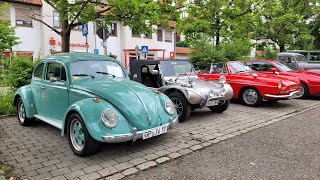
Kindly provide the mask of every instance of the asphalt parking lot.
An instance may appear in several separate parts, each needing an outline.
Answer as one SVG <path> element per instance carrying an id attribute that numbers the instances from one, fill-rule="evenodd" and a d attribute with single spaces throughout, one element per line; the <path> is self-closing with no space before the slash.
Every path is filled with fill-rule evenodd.
<path id="1" fill-rule="evenodd" d="M 181 158 L 187 157 L 191 155 L 190 153 L 208 146 L 217 146 L 216 143 L 253 130 L 258 131 L 257 129 L 291 117 L 295 116 L 308 110 L 320 107 L 320 100 L 291 100 L 274 103 L 264 103 L 260 108 L 254 108 L 246 107 L 240 104 L 231 104 L 230 109 L 222 114 L 214 114 L 207 109 L 192 112 L 190 120 L 183 123 L 178 124 L 176 128 L 161 136 L 143 141 L 139 141 L 132 145 L 127 143 L 117 144 L 104 144 L 99 153 L 85 158 L 79 157 L 73 154 L 68 144 L 66 137 L 60 137 L 59 130 L 39 121 L 34 123 L 31 127 L 21 127 L 18 123 L 15 117 L 5 118 L 0 119 L 0 160 L 14 167 L 14 173 L 21 178 L 40 179 L 97 179 L 101 178 L 112 179 L 122 178 L 131 174 L 153 167 L 170 160 L 177 161 Z"/>

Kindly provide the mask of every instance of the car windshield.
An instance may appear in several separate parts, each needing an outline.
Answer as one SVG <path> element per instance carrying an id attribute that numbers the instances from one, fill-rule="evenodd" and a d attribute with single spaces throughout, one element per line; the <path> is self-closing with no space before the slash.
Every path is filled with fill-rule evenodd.
<path id="1" fill-rule="evenodd" d="M 306 57 L 303 55 L 296 55 L 295 57 L 298 62 L 307 62 Z"/>
<path id="2" fill-rule="evenodd" d="M 297 70 L 293 67 L 288 65 L 287 63 L 283 62 L 277 62 L 275 63 L 282 71 L 287 72 Z"/>
<path id="3" fill-rule="evenodd" d="M 230 62 L 228 63 L 228 67 L 229 69 L 231 74 L 235 74 L 240 73 L 249 72 L 253 71 L 250 67 L 246 65 L 241 62 Z"/>
<path id="4" fill-rule="evenodd" d="M 70 66 L 71 75 L 73 80 L 78 80 L 84 78 L 94 78 L 97 76 L 104 76 L 121 77 L 125 77 L 125 75 L 122 68 L 117 62 L 111 61 L 104 61 L 89 60 L 85 61 L 79 61 L 73 62 Z"/>
<path id="5" fill-rule="evenodd" d="M 163 76 L 165 77 L 169 76 L 173 76 L 190 75 L 196 75 L 196 74 L 193 67 L 191 63 L 187 61 L 160 61 L 160 64 Z"/>

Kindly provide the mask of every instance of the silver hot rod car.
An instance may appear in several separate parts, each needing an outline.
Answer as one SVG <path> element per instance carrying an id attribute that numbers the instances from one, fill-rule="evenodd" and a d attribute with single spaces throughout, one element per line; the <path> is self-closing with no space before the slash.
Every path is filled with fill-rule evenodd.
<path id="1" fill-rule="evenodd" d="M 223 76 L 220 77 L 219 82 L 209 82 L 198 79 L 192 64 L 186 60 L 131 60 L 129 64 L 129 78 L 143 84 L 146 86 L 159 91 L 167 95 L 175 105 L 179 118 L 180 122 L 188 119 L 192 110 L 205 107 L 208 107 L 211 111 L 220 113 L 228 109 L 230 102 L 230 100 L 233 96 L 233 90 L 230 85 L 226 83 L 226 78 Z"/>

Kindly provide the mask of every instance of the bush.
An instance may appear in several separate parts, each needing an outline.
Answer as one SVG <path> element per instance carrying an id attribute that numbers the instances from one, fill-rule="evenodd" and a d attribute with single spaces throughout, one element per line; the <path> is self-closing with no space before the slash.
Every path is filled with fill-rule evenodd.
<path id="1" fill-rule="evenodd" d="M 185 41 L 178 41 L 180 42 L 176 42 L 176 47 L 189 47 L 189 44 Z"/>
<path id="2" fill-rule="evenodd" d="M 17 89 L 25 85 L 30 84 L 32 76 L 32 72 L 35 64 L 28 59 L 27 58 L 23 58 L 13 57 L 11 61 L 11 63 L 9 63 L 8 67 L 3 74 L 3 78 L 5 85 L 10 87 L 14 89 Z"/>
<path id="3" fill-rule="evenodd" d="M 6 91 L 1 90 L 0 95 L 0 115 L 10 115 L 15 113 L 15 110 L 16 112 L 14 105 L 13 107 L 14 92 L 12 90 Z"/>
<path id="4" fill-rule="evenodd" d="M 11 178 L 10 174 L 11 176 L 11 168 L 9 166 L 3 165 L 0 161 L 0 180 L 5 179 L 9 179 Z"/>

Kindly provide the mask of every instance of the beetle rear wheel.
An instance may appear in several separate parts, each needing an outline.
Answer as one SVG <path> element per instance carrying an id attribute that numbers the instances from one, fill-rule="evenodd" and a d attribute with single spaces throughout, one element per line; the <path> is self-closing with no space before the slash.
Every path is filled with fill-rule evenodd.
<path id="1" fill-rule="evenodd" d="M 28 126 L 32 122 L 33 118 L 29 118 L 26 116 L 26 112 L 24 104 L 20 96 L 17 101 L 17 107 L 16 105 L 17 111 L 17 116 L 19 124 L 23 126 Z"/>
<path id="2" fill-rule="evenodd" d="M 100 144 L 99 142 L 92 138 L 87 129 L 81 117 L 77 114 L 73 114 L 69 117 L 68 122 L 68 140 L 71 147 L 71 148 L 76 155 L 81 156 L 85 156 L 96 153 L 97 152 Z"/>
<path id="3" fill-rule="evenodd" d="M 172 92 L 174 93 L 170 93 L 168 96 L 175 105 L 176 110 L 179 118 L 179 122 L 183 122 L 183 121 L 188 119 L 190 117 L 191 111 L 191 106 L 187 100 L 185 99 L 184 95 L 178 92 Z"/>
<path id="4" fill-rule="evenodd" d="M 240 98 L 243 104 L 251 107 L 255 107 L 259 106 L 262 102 L 262 97 L 257 89 L 253 88 L 249 88 L 242 90 L 240 94 Z"/>

